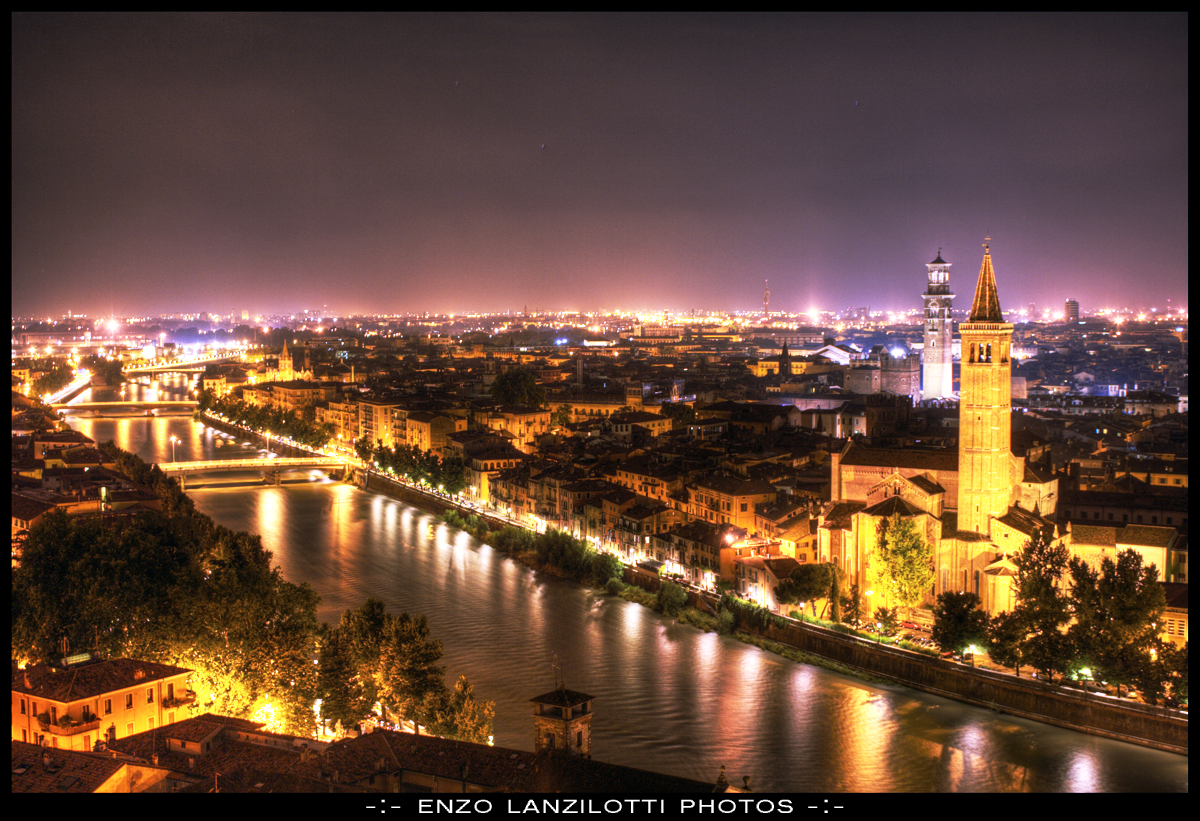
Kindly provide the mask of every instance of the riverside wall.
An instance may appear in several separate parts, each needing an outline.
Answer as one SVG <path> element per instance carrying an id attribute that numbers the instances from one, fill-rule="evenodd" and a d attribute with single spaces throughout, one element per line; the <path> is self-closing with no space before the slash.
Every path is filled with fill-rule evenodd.
<path id="1" fill-rule="evenodd" d="M 882 644 L 784 617 L 781 626 L 773 625 L 765 629 L 743 628 L 739 629 L 916 689 L 921 691 L 1043 723 L 1181 754 L 1188 755 L 1188 719 L 1174 711 L 1133 702 L 1112 701 L 1057 685 L 976 668 Z M 627 568 L 625 580 L 652 592 L 658 589 L 658 578 Z M 717 603 L 692 591 L 689 603 L 711 613 L 716 611 Z"/>

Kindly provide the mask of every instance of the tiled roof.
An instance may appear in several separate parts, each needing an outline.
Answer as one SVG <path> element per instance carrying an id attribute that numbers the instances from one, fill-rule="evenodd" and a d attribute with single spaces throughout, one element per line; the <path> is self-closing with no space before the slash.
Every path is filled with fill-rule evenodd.
<path id="1" fill-rule="evenodd" d="M 13 740 L 11 744 L 12 779 L 11 793 L 92 793 L 126 766 L 125 762 L 100 754 L 45 748 L 41 746 Z"/>
<path id="2" fill-rule="evenodd" d="M 1151 547 L 1168 547 L 1175 533 L 1175 528 L 1149 525 L 1128 524 L 1121 529 L 1118 535 L 1118 544 Z"/>
<path id="3" fill-rule="evenodd" d="M 864 510 L 866 514 L 877 517 L 889 517 L 895 515 L 906 517 L 921 515 L 924 511 L 905 500 L 900 496 L 894 495 L 875 505 Z"/>
<path id="4" fill-rule="evenodd" d="M 1071 524 L 1071 539 L 1073 544 L 1106 546 L 1115 548 L 1116 542 L 1116 527 L 1097 525 Z"/>
<path id="5" fill-rule="evenodd" d="M 529 702 L 562 707 L 569 707 L 581 704 L 587 701 L 594 700 L 594 696 L 565 688 L 559 688 L 531 699 Z"/>
<path id="6" fill-rule="evenodd" d="M 12 670 L 12 690 L 62 703 L 67 703 L 137 686 L 147 686 L 156 681 L 192 672 L 184 668 L 133 659 L 113 659 L 105 661 L 92 662 L 66 668 L 52 668 L 46 665 L 33 665 L 23 670 Z"/>
<path id="7" fill-rule="evenodd" d="M 886 448 L 874 448 L 852 443 L 841 459 L 841 465 L 869 466 L 957 472 L 958 468 L 958 449 L 925 450 L 913 448 L 894 449 Z"/>

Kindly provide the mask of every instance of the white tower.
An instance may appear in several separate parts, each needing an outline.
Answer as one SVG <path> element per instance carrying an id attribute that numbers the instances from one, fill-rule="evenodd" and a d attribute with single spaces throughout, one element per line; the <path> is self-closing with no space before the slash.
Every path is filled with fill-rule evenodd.
<path id="1" fill-rule="evenodd" d="M 934 262 L 927 264 L 928 274 L 927 290 L 923 295 L 925 311 L 924 322 L 924 339 L 921 399 L 953 399 L 952 362 L 952 328 L 951 311 L 954 294 L 950 292 L 948 279 L 950 264 L 941 259 L 940 249 Z"/>

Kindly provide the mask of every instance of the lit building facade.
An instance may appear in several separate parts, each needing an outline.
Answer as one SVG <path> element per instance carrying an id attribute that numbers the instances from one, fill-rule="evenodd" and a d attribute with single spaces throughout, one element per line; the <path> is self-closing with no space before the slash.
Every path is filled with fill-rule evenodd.
<path id="1" fill-rule="evenodd" d="M 921 400 L 948 399 L 953 398 L 952 368 L 952 325 L 951 312 L 954 295 L 950 290 L 948 278 L 951 265 L 943 260 L 940 251 L 933 262 L 927 264 L 927 291 L 923 294 L 924 306 L 924 337 Z"/>

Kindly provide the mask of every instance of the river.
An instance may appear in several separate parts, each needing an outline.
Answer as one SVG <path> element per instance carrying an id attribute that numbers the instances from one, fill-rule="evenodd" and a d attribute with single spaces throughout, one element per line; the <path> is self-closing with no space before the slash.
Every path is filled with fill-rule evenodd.
<path id="1" fill-rule="evenodd" d="M 527 569 L 419 509 L 315 475 L 301 485 L 190 490 L 198 508 L 225 526 L 259 533 L 288 580 L 308 583 L 321 595 L 320 616 L 329 622 L 375 595 L 393 612 L 423 613 L 444 645 L 448 682 L 466 674 L 480 697 L 496 701 L 495 744 L 520 749 L 533 749 L 532 698 L 554 688 L 553 660 L 557 653 L 566 685 L 594 696 L 593 758 L 713 782 L 724 764 L 732 784 L 749 774 L 755 791 L 852 792 L 977 791 L 1117 792 L 1132 791 L 1188 791 L 1187 758 L 1001 715 L 897 686 L 877 685 L 782 658 L 737 641 L 673 622 L 649 609 Z M 149 461 L 232 458 L 257 448 L 182 417 L 101 419 L 72 416 L 67 422 L 98 441 L 111 440 Z M 170 436 L 179 440 L 172 458 Z"/>

